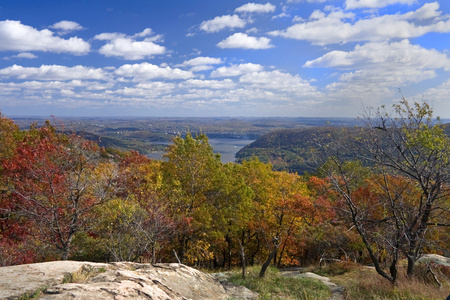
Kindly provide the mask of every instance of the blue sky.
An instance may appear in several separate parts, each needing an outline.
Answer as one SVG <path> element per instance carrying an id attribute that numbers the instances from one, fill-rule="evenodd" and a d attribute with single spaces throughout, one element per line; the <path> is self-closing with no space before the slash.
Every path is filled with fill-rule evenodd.
<path id="1" fill-rule="evenodd" d="M 450 0 L 294 0 L 274 1 L 138 0 L 134 1 L 102 0 L 69 1 L 65 0 L 0 0 L 0 111 L 7 116 L 204 116 L 354 117 L 361 114 L 365 107 L 389 106 L 399 101 L 402 95 L 411 101 L 427 100 L 433 107 L 437 116 L 450 118 Z"/>

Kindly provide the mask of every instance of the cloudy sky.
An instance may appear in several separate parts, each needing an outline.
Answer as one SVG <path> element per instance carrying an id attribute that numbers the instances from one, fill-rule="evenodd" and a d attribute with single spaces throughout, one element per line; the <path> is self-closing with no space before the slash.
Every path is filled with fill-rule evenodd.
<path id="1" fill-rule="evenodd" d="M 16 0 L 0 2 L 0 111 L 7 116 L 241 116 L 355 117 L 367 106 L 393 105 L 403 96 L 412 101 L 428 101 L 440 117 L 450 118 L 450 0 L 282 0 L 257 1 L 217 0 L 76 0 Z"/>

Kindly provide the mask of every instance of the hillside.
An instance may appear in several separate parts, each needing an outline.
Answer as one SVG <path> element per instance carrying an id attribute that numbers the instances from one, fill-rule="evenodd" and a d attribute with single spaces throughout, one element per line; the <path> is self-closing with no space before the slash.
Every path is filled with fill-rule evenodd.
<path id="1" fill-rule="evenodd" d="M 308 172 L 314 172 L 317 167 L 316 158 L 318 158 L 322 161 L 326 160 L 326 155 L 321 149 L 320 145 L 328 144 L 333 139 L 339 135 L 340 142 L 349 146 L 347 155 L 349 158 L 356 157 L 360 154 L 350 147 L 355 141 L 355 137 L 363 132 L 358 127 L 328 126 L 326 127 L 312 127 L 296 129 L 288 129 L 272 131 L 262 136 L 252 143 L 241 149 L 236 155 L 236 161 L 241 162 L 245 160 L 249 160 L 252 156 L 257 156 L 263 163 L 271 163 L 274 169 L 279 171 L 284 170 L 301 174 Z M 450 136 L 450 123 L 444 125 L 444 129 L 447 135 Z M 347 134 L 340 135 L 344 128 Z M 312 157 L 314 152 L 317 157 Z"/>
<path id="2" fill-rule="evenodd" d="M 316 166 L 315 160 L 312 153 L 312 149 L 318 150 L 320 155 L 319 143 L 325 144 L 330 142 L 333 136 L 343 129 L 340 127 L 311 127 L 313 128 L 296 129 L 280 130 L 271 132 L 264 135 L 251 144 L 246 146 L 237 153 L 236 156 L 238 162 L 250 159 L 252 156 L 256 156 L 263 162 L 272 164 L 275 170 L 286 170 L 290 172 L 295 172 L 302 174 L 305 172 L 311 172 L 315 170 Z"/>

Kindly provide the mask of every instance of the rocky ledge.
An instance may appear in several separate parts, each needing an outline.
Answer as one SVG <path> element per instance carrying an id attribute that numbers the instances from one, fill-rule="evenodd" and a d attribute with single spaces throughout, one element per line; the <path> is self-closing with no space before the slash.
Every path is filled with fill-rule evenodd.
<path id="1" fill-rule="evenodd" d="M 18 299 L 32 297 L 39 299 L 160 299 L 168 300 L 180 299 L 256 299 L 258 295 L 243 287 L 221 282 L 210 275 L 181 264 L 143 264 L 124 262 L 106 264 L 100 263 L 65 261 L 55 261 L 42 263 L 4 267 L 0 268 L 0 299 Z"/>

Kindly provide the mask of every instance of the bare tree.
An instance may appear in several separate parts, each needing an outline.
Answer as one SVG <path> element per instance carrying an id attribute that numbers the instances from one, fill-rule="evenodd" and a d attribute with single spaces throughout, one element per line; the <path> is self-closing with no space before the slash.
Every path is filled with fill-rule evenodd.
<path id="1" fill-rule="evenodd" d="M 362 128 L 354 145 L 358 148 L 359 158 L 374 167 L 375 172 L 380 175 L 370 178 L 380 192 L 370 208 L 366 198 L 363 205 L 354 194 L 361 185 L 361 174 L 357 174 L 358 168 L 353 167 L 342 158 L 350 145 L 341 145 L 339 138 L 326 147 L 331 160 L 323 169 L 345 201 L 348 215 L 351 216 L 352 222 L 362 239 L 378 273 L 394 283 L 397 277 L 397 264 L 400 254 L 404 255 L 408 260 L 407 275 L 412 276 L 416 260 L 420 257 L 425 243 L 430 225 L 449 225 L 442 221 L 448 219 L 449 213 L 445 208 L 449 201 L 450 157 L 450 141 L 439 120 L 433 118 L 433 111 L 427 103 L 415 103 L 411 106 L 404 98 L 399 105 L 393 105 L 394 111 L 389 113 L 384 106 L 376 110 L 372 109 L 367 111 L 364 119 L 366 127 Z M 382 240 L 391 253 L 389 272 L 383 269 L 379 262 L 376 247 Z M 373 205 L 384 210 L 374 220 Z M 369 230 L 375 227 L 379 230 Z"/>

